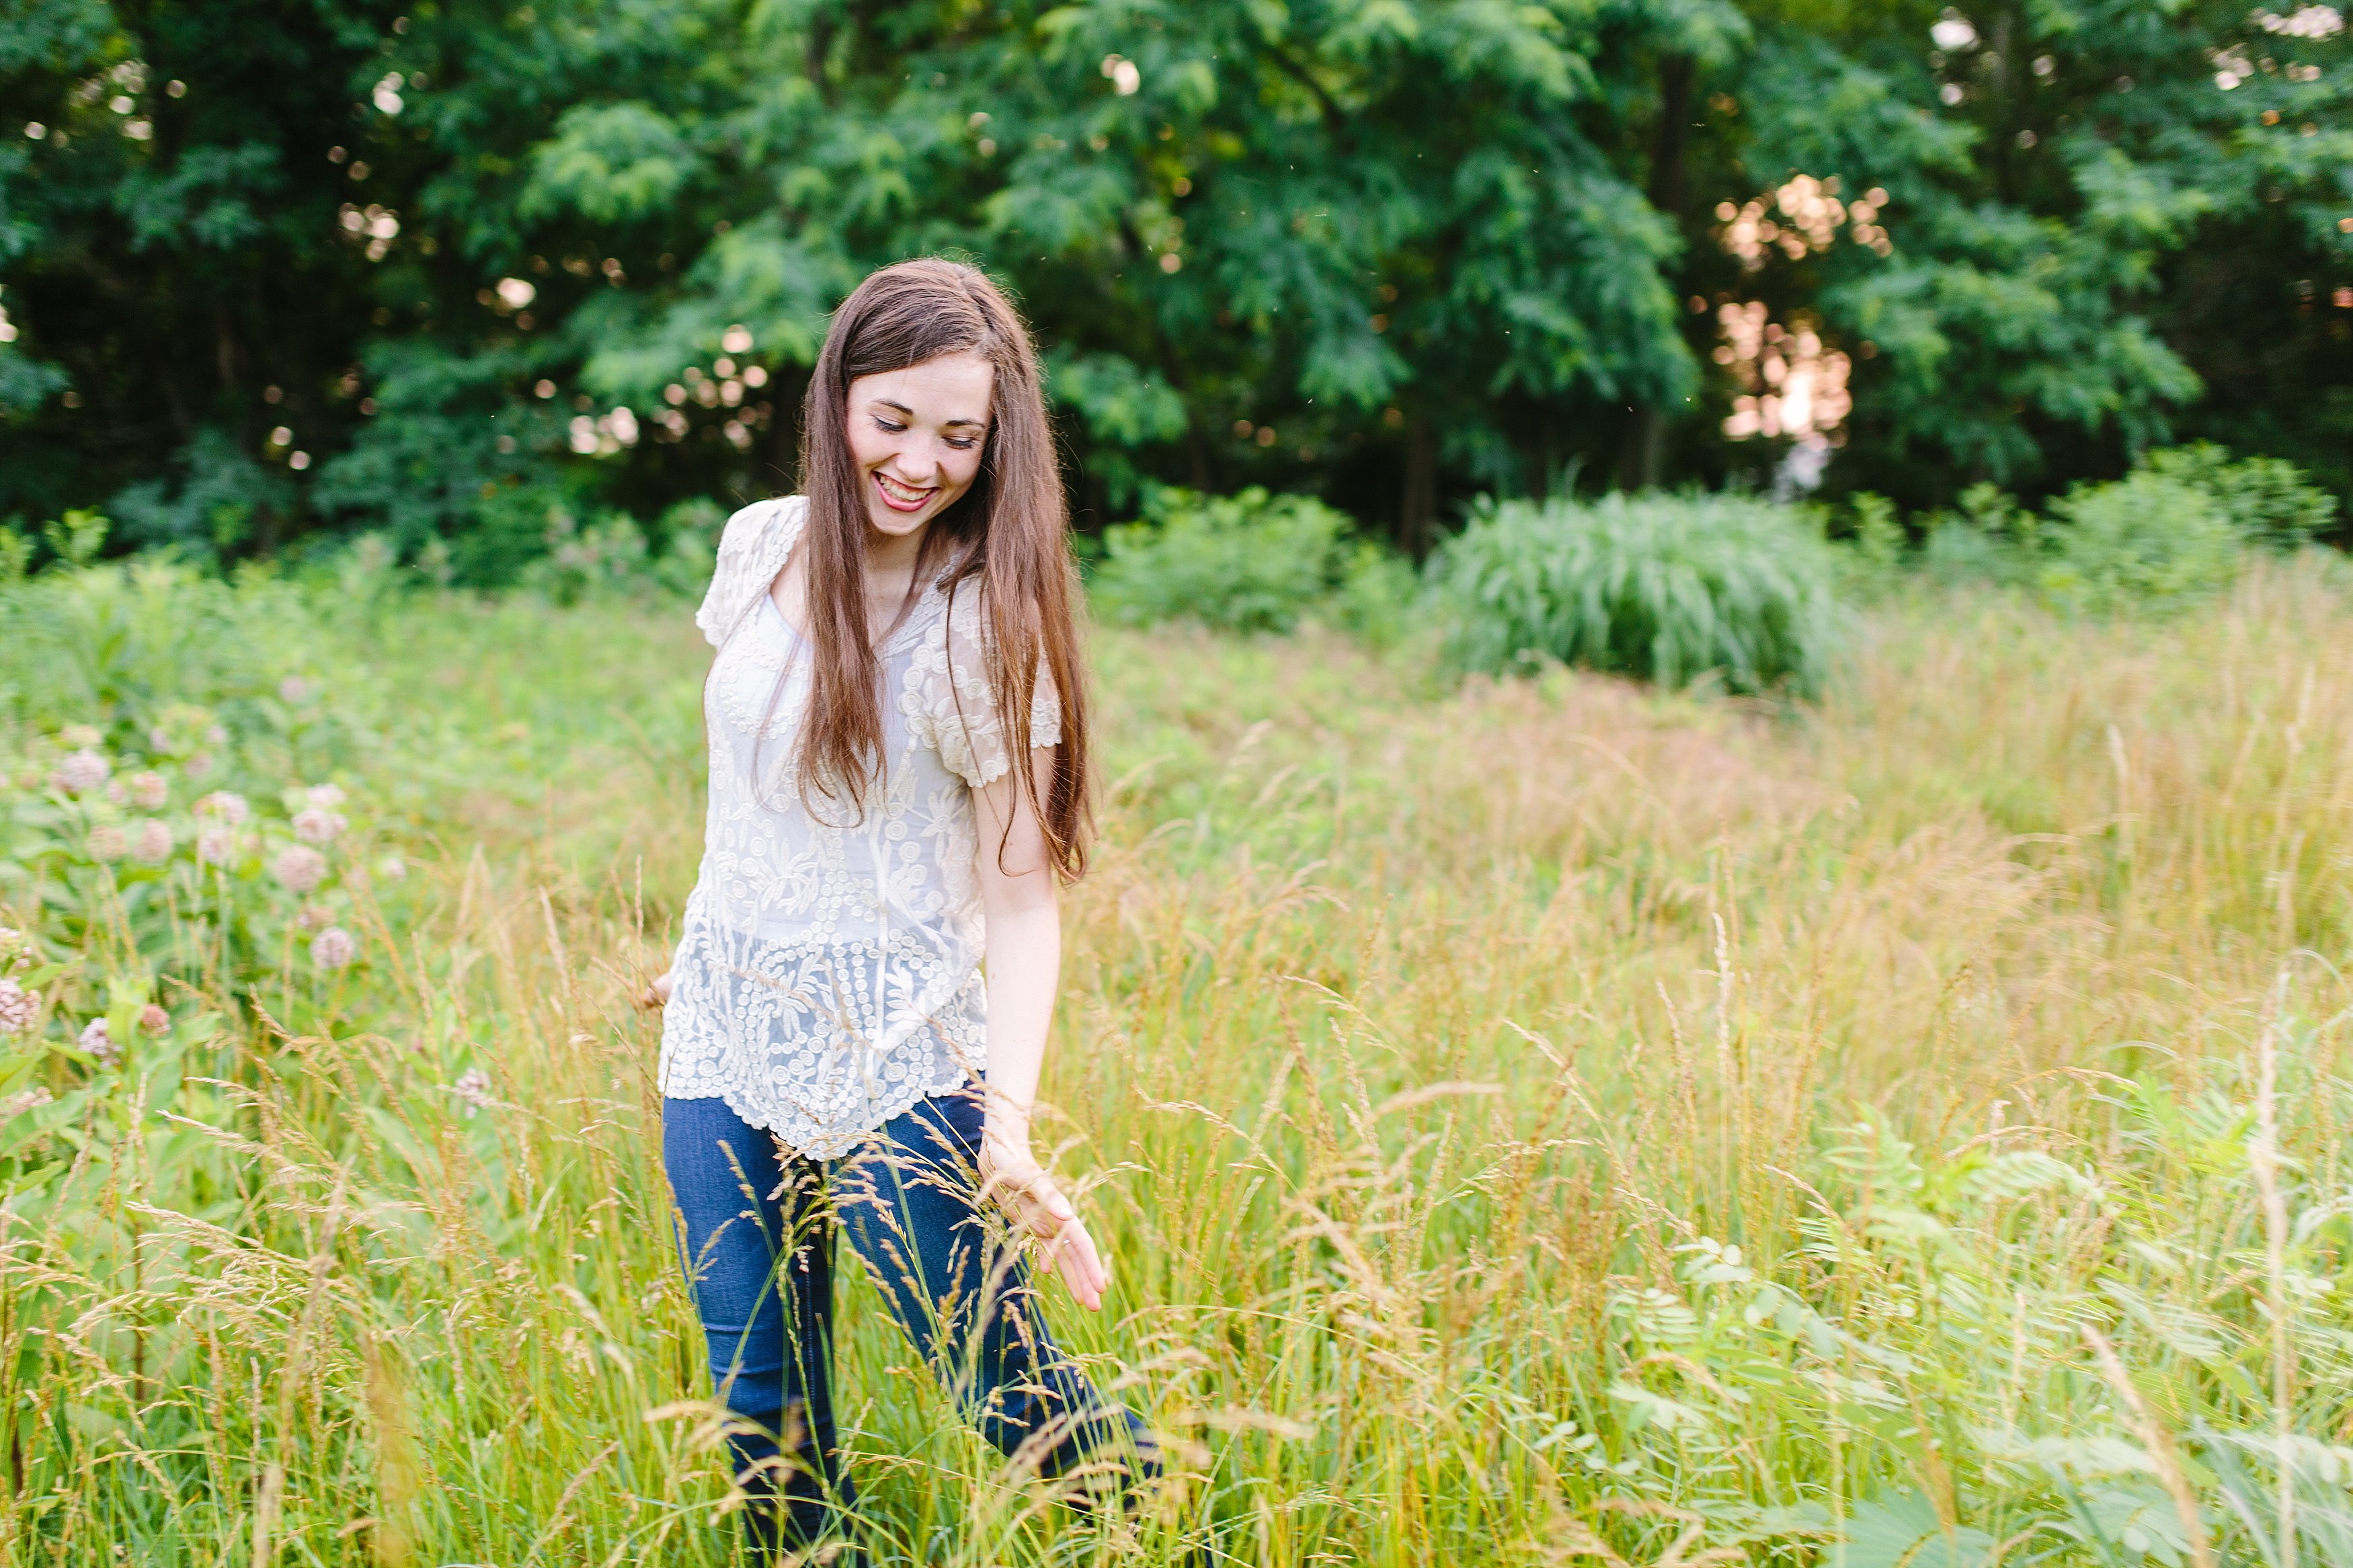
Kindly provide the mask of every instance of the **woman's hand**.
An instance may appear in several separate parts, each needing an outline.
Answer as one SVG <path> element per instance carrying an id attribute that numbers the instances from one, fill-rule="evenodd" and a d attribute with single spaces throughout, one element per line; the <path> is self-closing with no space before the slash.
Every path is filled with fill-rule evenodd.
<path id="1" fill-rule="evenodd" d="M 665 1006 L 671 994 L 673 978 L 668 970 L 653 978 L 635 1000 L 639 1007 L 649 1009 L 658 1009 Z"/>
<path id="2" fill-rule="evenodd" d="M 1039 1241 L 1040 1273 L 1059 1272 L 1075 1300 L 1090 1310 L 1099 1310 L 1110 1279 L 1093 1241 L 1071 1203 L 1032 1155 L 1026 1141 L 988 1131 L 984 1132 L 979 1163 L 983 1196 L 997 1203 L 1019 1234 Z"/>

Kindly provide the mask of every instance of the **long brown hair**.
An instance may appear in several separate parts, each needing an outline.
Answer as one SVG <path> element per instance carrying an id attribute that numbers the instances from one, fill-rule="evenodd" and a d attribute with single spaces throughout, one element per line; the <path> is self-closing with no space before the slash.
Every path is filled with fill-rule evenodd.
<path id="1" fill-rule="evenodd" d="M 1032 342 L 1014 306 L 984 273 L 958 262 L 926 257 L 872 273 L 837 310 L 807 387 L 802 423 L 801 482 L 807 500 L 805 575 L 813 683 L 796 756 L 805 803 L 813 790 L 860 813 L 884 764 L 881 666 L 870 634 L 864 582 L 868 518 L 865 493 L 848 447 L 849 388 L 855 380 L 953 353 L 976 353 L 995 369 L 991 416 L 979 472 L 967 494 L 933 519 L 917 569 L 918 592 L 930 570 L 946 585 L 947 613 L 982 616 L 987 675 L 1012 769 L 1042 828 L 1052 864 L 1065 880 L 1081 875 L 1087 863 L 1092 784 L 1086 696 L 1080 658 L 1067 510 Z M 1049 678 L 1062 711 L 1060 742 L 1042 799 L 1029 762 L 1031 699 L 1039 675 Z"/>

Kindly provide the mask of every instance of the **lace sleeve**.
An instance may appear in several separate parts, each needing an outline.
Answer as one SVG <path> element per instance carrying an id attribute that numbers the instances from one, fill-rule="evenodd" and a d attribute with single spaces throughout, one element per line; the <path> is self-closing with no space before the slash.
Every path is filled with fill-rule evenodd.
<path id="1" fill-rule="evenodd" d="M 988 638 L 985 611 L 969 597 L 960 596 L 927 652 L 924 689 L 931 736 L 946 767 L 975 788 L 982 788 L 1006 773 L 1010 766 L 1006 730 L 989 679 Z M 1029 707 L 1029 740 L 1032 747 L 1059 745 L 1061 739 L 1061 708 L 1051 677 L 1041 662 L 1037 668 Z"/>
<path id="2" fill-rule="evenodd" d="M 738 510 L 727 521 L 720 542 L 712 579 L 694 619 L 697 626 L 714 647 L 722 645 L 745 610 L 775 577 L 797 534 L 807 506 L 801 497 L 755 502 Z"/>

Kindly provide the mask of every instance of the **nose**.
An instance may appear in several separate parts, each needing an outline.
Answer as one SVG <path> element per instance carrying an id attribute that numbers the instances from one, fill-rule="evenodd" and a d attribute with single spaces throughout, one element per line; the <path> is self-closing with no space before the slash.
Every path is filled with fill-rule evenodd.
<path id="1" fill-rule="evenodd" d="M 934 437 L 921 437 L 909 440 L 892 455 L 883 469 L 893 477 L 913 484 L 923 485 L 931 483 L 940 470 L 940 445 Z"/>

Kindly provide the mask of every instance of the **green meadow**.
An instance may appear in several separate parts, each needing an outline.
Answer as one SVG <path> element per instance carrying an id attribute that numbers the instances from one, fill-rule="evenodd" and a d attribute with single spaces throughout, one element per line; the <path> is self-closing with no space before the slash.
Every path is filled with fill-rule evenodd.
<path id="1" fill-rule="evenodd" d="M 1077 1516 L 962 1429 L 860 1278 L 845 1285 L 844 1408 L 877 1563 L 983 1565 L 1214 1561 L 1276 1564 L 2313 1564 L 2353 1561 L 2344 961 L 2353 936 L 2353 586 L 2332 559 L 2254 563 L 2224 595 L 2164 618 L 2065 619 L 2012 591 L 1895 584 L 1856 616 L 1816 700 L 1674 693 L 1553 666 L 1503 679 L 1443 680 L 1412 638 L 1380 650 L 1308 623 L 1285 637 L 1098 628 L 1105 783 L 1099 865 L 1075 889 L 1045 1138 L 1108 1246 L 1115 1290 L 1098 1319 L 1048 1289 L 1053 1322 L 1170 1440 L 1176 1475 L 1134 1521 Z M 675 597 L 594 591 L 572 606 L 395 588 L 363 552 L 337 580 L 211 579 L 154 563 L 51 572 L 0 594 L 5 907 L 20 1015 L 0 1083 L 1 1559 L 13 1563 L 718 1563 L 732 1551 L 729 1489 L 658 1164 L 657 1019 L 633 999 L 664 956 L 700 848 L 702 645 Z"/>

